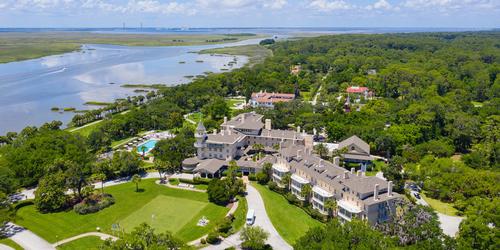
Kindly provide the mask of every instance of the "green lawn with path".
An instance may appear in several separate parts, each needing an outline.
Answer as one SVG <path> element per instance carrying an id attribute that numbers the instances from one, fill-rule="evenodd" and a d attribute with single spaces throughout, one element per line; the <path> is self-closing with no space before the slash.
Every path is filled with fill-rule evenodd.
<path id="1" fill-rule="evenodd" d="M 57 213 L 40 214 L 33 205 L 18 209 L 16 223 L 31 230 L 49 242 L 54 242 L 87 232 L 96 231 L 96 227 L 100 227 L 104 233 L 112 234 L 111 224 L 127 225 L 131 229 L 134 219 L 137 225 L 141 222 L 130 215 L 142 210 L 150 214 L 144 214 L 144 219 L 151 220 L 151 213 L 155 213 L 155 220 L 163 220 L 164 211 L 177 211 L 176 216 L 189 218 L 180 222 L 169 220 L 160 225 L 156 225 L 157 232 L 162 232 L 168 229 L 179 227 L 176 231 L 175 235 L 186 241 L 197 239 L 210 231 L 214 226 L 216 221 L 224 217 L 229 209 L 208 202 L 208 197 L 206 193 L 175 189 L 156 184 L 154 179 L 145 179 L 139 185 L 143 192 L 135 192 L 135 184 L 128 183 L 104 188 L 105 192 L 112 194 L 115 198 L 116 204 L 94 214 L 80 215 L 71 210 Z M 202 216 L 206 216 L 211 221 L 206 227 L 199 227 L 195 225 Z M 202 210 L 192 209 L 193 204 L 203 205 Z M 162 204 L 153 208 L 152 204 Z M 167 197 L 158 200 L 157 197 Z M 179 209 L 184 211 L 180 214 Z"/>
<path id="2" fill-rule="evenodd" d="M 15 249 L 16 250 L 20 250 L 24 249 L 15 242 L 9 238 L 0 238 L 0 244 L 2 244 L 10 247 Z"/>
<path id="3" fill-rule="evenodd" d="M 99 249 L 99 246 L 104 242 L 99 238 L 101 237 L 93 236 L 87 236 L 89 237 L 84 237 L 67 243 L 59 246 L 56 248 L 59 250 L 95 250 Z"/>
<path id="4" fill-rule="evenodd" d="M 271 221 L 278 232 L 289 244 L 293 245 L 297 239 L 306 234 L 309 229 L 318 226 L 322 226 L 323 224 L 309 216 L 308 214 L 299 207 L 289 204 L 287 200 L 281 195 L 272 191 L 268 187 L 253 183 L 251 184 L 257 189 L 264 200 L 266 211 Z"/>
<path id="5" fill-rule="evenodd" d="M 436 199 L 431 198 L 427 196 L 426 196 L 424 192 L 420 193 L 422 199 L 424 199 L 429 205 L 431 207 L 438 212 L 447 215 L 454 216 L 458 216 L 458 209 L 454 208 L 452 203 L 446 203 Z"/>

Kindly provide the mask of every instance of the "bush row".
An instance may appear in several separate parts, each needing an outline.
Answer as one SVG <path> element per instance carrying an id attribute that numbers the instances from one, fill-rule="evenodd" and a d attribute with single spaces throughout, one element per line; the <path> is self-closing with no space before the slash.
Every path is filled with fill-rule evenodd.
<path id="1" fill-rule="evenodd" d="M 92 195 L 86 198 L 81 202 L 77 204 L 73 207 L 74 211 L 79 214 L 85 214 L 94 213 L 99 211 L 105 208 L 110 206 L 115 203 L 115 199 L 109 194 L 104 194 L 100 195 Z"/>

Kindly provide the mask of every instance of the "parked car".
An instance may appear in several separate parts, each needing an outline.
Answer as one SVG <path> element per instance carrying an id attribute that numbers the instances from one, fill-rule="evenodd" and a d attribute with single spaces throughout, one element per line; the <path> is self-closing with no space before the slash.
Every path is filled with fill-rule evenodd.
<path id="1" fill-rule="evenodd" d="M 416 199 L 421 199 L 421 195 L 420 197 L 419 193 L 416 193 L 415 191 L 414 196 Z"/>
<path id="2" fill-rule="evenodd" d="M 246 220 L 246 224 L 248 225 L 252 225 L 255 221 L 255 213 L 254 209 L 249 209 L 247 213 Z"/>

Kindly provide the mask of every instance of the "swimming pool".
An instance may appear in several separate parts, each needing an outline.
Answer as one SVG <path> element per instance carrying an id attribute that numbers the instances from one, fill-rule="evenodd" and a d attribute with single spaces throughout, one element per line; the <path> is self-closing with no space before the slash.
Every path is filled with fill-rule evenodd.
<path id="1" fill-rule="evenodd" d="M 157 142 L 157 140 L 151 139 L 137 146 L 137 152 L 141 154 L 143 153 L 143 147 L 145 148 L 144 152 L 147 154 L 148 153 L 154 148 Z"/>

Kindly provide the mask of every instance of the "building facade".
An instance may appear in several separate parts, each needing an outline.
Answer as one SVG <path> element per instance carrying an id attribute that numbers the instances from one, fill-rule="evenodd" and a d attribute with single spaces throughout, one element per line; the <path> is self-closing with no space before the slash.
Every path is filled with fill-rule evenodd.
<path id="1" fill-rule="evenodd" d="M 248 103 L 253 107 L 258 107 L 273 108 L 275 103 L 280 102 L 289 102 L 294 100 L 295 98 L 295 94 L 281 93 L 269 93 L 260 91 L 256 93 L 252 93 L 250 102 Z"/>
<path id="2" fill-rule="evenodd" d="M 291 193 L 301 200 L 309 199 L 313 207 L 323 214 L 327 214 L 329 210 L 328 206 L 329 200 L 335 200 L 337 204 L 336 214 L 342 221 L 349 221 L 355 218 L 366 220 L 372 224 L 390 219 L 390 214 L 395 212 L 395 200 L 401 196 L 392 191 L 392 182 L 388 182 L 377 177 L 364 175 L 366 168 L 362 168 L 356 172 L 354 168 L 349 171 L 340 166 L 340 158 L 336 157 L 333 162 L 323 160 L 313 152 L 312 135 L 307 134 L 299 128 L 293 131 L 272 129 L 271 120 L 267 119 L 262 123 L 263 116 L 252 112 L 239 115 L 230 120 L 225 119 L 219 130 L 208 134 L 202 123 L 198 124 L 195 135 L 196 141 L 194 145 L 197 150 L 196 156 L 184 160 L 183 165 L 184 170 L 196 173 L 203 177 L 220 177 L 223 171 L 229 166 L 229 162 L 234 160 L 243 174 L 258 173 L 266 162 L 272 164 L 271 173 L 271 178 L 280 187 L 289 189 Z M 346 148 L 343 158 L 347 160 L 357 160 L 370 155 L 369 145 L 357 137 L 353 136 L 340 143 L 338 148 Z M 305 197 L 302 190 L 308 184 L 313 192 Z M 255 153 L 254 144 L 262 145 L 259 155 Z M 285 176 L 289 180 L 289 184 L 284 182 Z"/>

